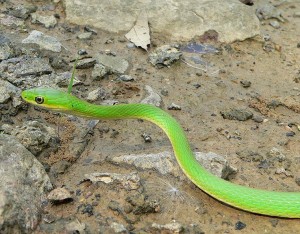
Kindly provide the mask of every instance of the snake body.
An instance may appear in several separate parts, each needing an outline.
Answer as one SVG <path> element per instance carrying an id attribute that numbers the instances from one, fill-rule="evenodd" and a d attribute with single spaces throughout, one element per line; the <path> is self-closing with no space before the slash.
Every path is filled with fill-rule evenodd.
<path id="1" fill-rule="evenodd" d="M 160 127 L 167 135 L 172 145 L 178 163 L 185 174 L 192 182 L 205 192 L 216 199 L 236 208 L 255 213 L 272 216 L 291 218 L 300 218 L 300 193 L 296 192 L 277 192 L 251 188 L 231 183 L 215 176 L 209 172 L 197 162 L 191 149 L 188 141 L 182 128 L 176 120 L 169 114 L 157 107 L 145 104 L 126 104 L 110 106 L 105 106 L 95 105 L 82 100 L 68 93 L 53 89 L 40 87 L 23 91 L 22 98 L 29 103 L 52 110 L 88 118 L 101 119 L 143 119 L 152 122 Z"/>

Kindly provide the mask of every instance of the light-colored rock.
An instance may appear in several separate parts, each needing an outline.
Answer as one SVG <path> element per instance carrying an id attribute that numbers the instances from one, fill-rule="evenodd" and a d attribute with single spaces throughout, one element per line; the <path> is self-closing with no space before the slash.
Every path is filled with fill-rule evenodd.
<path id="1" fill-rule="evenodd" d="M 111 230 L 112 228 L 114 232 L 117 233 L 129 233 L 127 230 L 124 225 L 116 222 L 112 222 L 110 226 Z"/>
<path id="2" fill-rule="evenodd" d="M 285 20 L 282 16 L 282 14 L 281 10 L 280 10 L 270 3 L 264 3 L 260 5 L 259 5 L 256 10 L 256 14 L 259 19 L 262 20 L 272 19 L 276 19 L 282 22 L 285 22 Z"/>
<path id="3" fill-rule="evenodd" d="M 168 67 L 173 63 L 178 60 L 179 60 L 182 55 L 182 52 L 177 48 L 173 46 L 169 45 L 164 45 L 160 47 L 159 47 L 149 54 L 149 59 L 150 63 L 159 68 L 165 67 L 167 66 Z"/>
<path id="4" fill-rule="evenodd" d="M 49 36 L 39 31 L 35 30 L 33 30 L 29 35 L 28 37 L 23 40 L 22 39 L 22 43 L 26 43 L 24 44 L 30 43 L 39 45 L 41 49 L 49 50 L 55 52 L 61 52 L 61 48 L 62 46 L 60 42 L 54 37 Z"/>
<path id="5" fill-rule="evenodd" d="M 142 101 L 141 99 L 141 103 L 145 104 L 149 104 L 159 107 L 161 106 L 162 99 L 159 94 L 158 94 L 155 92 L 154 91 L 150 86 L 146 85 L 145 88 L 146 93 L 147 91 L 147 95 Z"/>
<path id="6" fill-rule="evenodd" d="M 83 40 L 91 39 L 92 35 L 92 32 L 86 32 L 79 34 L 77 37 L 78 39 Z"/>
<path id="7" fill-rule="evenodd" d="M 31 14 L 32 22 L 33 23 L 38 23 L 43 25 L 47 28 L 51 28 L 55 27 L 56 23 L 57 25 L 57 20 L 52 14 L 51 16 L 43 15 L 39 13 L 33 13 Z"/>
<path id="8" fill-rule="evenodd" d="M 0 14 L 0 24 L 4 25 L 8 27 L 18 27 L 23 28 L 25 25 L 25 21 L 21 19 L 17 18 L 13 16 L 4 14 Z"/>
<path id="9" fill-rule="evenodd" d="M 49 63 L 48 58 L 44 58 L 25 56 L 20 57 L 8 59 L 1 62 L 0 67 L 0 73 L 2 78 L 8 81 L 19 88 L 26 89 L 39 86 L 55 86 L 56 75 L 53 74 L 53 70 Z"/>
<path id="10" fill-rule="evenodd" d="M 137 172 L 133 172 L 129 174 L 105 173 L 97 173 L 85 174 L 85 177 L 94 183 L 98 182 L 102 182 L 108 184 L 115 182 L 117 182 L 121 184 L 126 190 L 135 190 L 139 188 L 141 184 L 140 183 L 140 178 Z"/>
<path id="11" fill-rule="evenodd" d="M 122 74 L 125 73 L 129 66 L 129 65 L 128 61 L 122 58 L 112 56 L 103 54 L 100 54 L 96 56 L 97 63 L 106 67 L 106 69 L 108 69 L 110 73 Z"/>
<path id="12" fill-rule="evenodd" d="M 85 58 L 83 59 L 82 59 L 77 62 L 76 69 L 85 69 L 93 67 L 95 65 L 96 61 L 94 58 Z"/>
<path id="13" fill-rule="evenodd" d="M 164 225 L 158 224 L 157 223 L 153 223 L 151 226 L 152 229 L 160 233 L 164 233 L 164 230 L 167 233 L 180 233 L 184 230 L 183 225 L 175 221 L 175 222 L 168 223 Z"/>
<path id="14" fill-rule="evenodd" d="M 126 82 L 134 81 L 135 80 L 132 76 L 128 75 L 122 75 L 118 77 L 117 80 L 118 80 Z"/>
<path id="15" fill-rule="evenodd" d="M 91 0 L 87 2 L 82 0 L 65 0 L 66 12 L 66 17 L 69 22 L 81 25 L 90 25 L 111 32 L 128 32 L 134 25 L 141 11 L 145 9 L 148 16 L 149 23 L 151 26 L 151 32 L 158 33 L 167 37 L 173 40 L 189 40 L 197 36 L 203 35 L 207 30 L 215 30 L 219 35 L 220 42 L 231 42 L 235 40 L 242 40 L 259 34 L 259 21 L 255 15 L 253 9 L 243 4 L 237 0 L 184 0 L 162 1 L 146 0 L 134 1 L 126 0 L 122 1 L 118 0 L 102 1 L 100 5 L 98 0 Z"/>
<path id="16" fill-rule="evenodd" d="M 95 64 L 92 72 L 92 78 L 95 80 L 99 80 L 105 78 L 109 73 L 110 75 L 110 69 L 105 66 L 101 64 Z"/>
<path id="17" fill-rule="evenodd" d="M 226 179 L 231 175 L 236 173 L 237 169 L 229 165 L 228 161 L 222 156 L 212 152 L 205 153 L 201 152 L 197 152 L 196 151 L 195 156 L 197 160 L 202 166 L 208 170 L 213 174 L 221 178 Z"/>
<path id="18" fill-rule="evenodd" d="M 148 154 L 134 155 L 136 154 L 129 155 L 125 155 L 114 157 L 110 159 L 111 162 L 117 164 L 133 165 L 137 168 L 145 170 L 146 169 L 156 169 L 160 173 L 164 175 L 167 174 L 171 174 L 175 176 L 182 176 L 182 172 L 176 161 L 173 153 L 165 151 L 160 153 L 152 154 Z M 206 153 L 200 152 L 195 152 L 195 156 L 198 161 L 202 166 L 213 174 L 221 178 L 226 179 L 230 175 L 236 173 L 236 169 L 230 166 L 226 159 L 222 156 L 211 152 Z"/>
<path id="19" fill-rule="evenodd" d="M 54 189 L 49 193 L 47 197 L 50 201 L 55 202 L 59 202 L 67 200 L 72 200 L 72 196 L 70 192 L 65 188 L 58 188 Z"/>
<path id="20" fill-rule="evenodd" d="M 39 222 L 41 214 L 41 202 L 45 196 L 45 193 L 52 188 L 49 178 L 40 162 L 21 144 L 13 137 L 5 134 L 0 134 L 0 178 L 0 227 L 1 233 L 31 233 L 36 227 Z"/>
<path id="21" fill-rule="evenodd" d="M 87 99 L 89 101 L 95 101 L 99 99 L 105 100 L 104 99 L 106 98 L 107 94 L 106 92 L 102 87 L 98 87 L 98 88 L 92 91 L 88 94 Z"/>

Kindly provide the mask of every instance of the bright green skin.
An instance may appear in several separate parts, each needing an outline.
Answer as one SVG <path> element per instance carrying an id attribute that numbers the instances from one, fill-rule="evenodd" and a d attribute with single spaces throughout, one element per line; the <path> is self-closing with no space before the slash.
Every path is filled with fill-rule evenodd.
<path id="1" fill-rule="evenodd" d="M 126 119 L 124 118 L 142 119 L 150 121 L 157 125 L 165 131 L 171 142 L 175 153 L 176 158 L 181 168 L 189 179 L 201 189 L 211 196 L 227 204 L 249 212 L 272 216 L 291 218 L 300 218 L 300 193 L 294 192 L 278 192 L 255 189 L 231 183 L 215 176 L 206 170 L 197 162 L 191 149 L 188 141 L 182 128 L 172 116 L 160 109 L 151 105 L 141 104 L 130 104 L 110 106 L 101 106 L 88 103 L 76 97 L 64 92 L 48 88 L 37 88 L 28 90 L 22 92 L 22 98 L 28 102 L 38 106 L 53 110 L 83 117 L 99 119 Z M 34 101 L 37 96 L 45 98 L 43 104 L 38 104 Z"/>

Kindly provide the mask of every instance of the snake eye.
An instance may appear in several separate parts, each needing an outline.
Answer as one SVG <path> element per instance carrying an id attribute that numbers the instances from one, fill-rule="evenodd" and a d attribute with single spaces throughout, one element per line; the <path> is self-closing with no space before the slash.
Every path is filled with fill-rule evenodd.
<path id="1" fill-rule="evenodd" d="M 35 102 L 38 104 L 42 104 L 44 102 L 44 98 L 40 96 L 36 96 L 38 97 L 35 97 Z"/>

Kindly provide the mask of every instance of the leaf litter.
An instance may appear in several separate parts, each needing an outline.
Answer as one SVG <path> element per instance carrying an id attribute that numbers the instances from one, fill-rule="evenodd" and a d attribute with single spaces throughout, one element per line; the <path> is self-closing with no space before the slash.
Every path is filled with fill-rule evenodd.
<path id="1" fill-rule="evenodd" d="M 138 17 L 136 22 L 132 29 L 125 35 L 126 38 L 133 43 L 138 47 L 140 47 L 146 50 L 147 52 L 147 46 L 150 45 L 150 32 L 148 22 L 148 18 L 147 14 L 145 10 L 142 10 Z"/>

